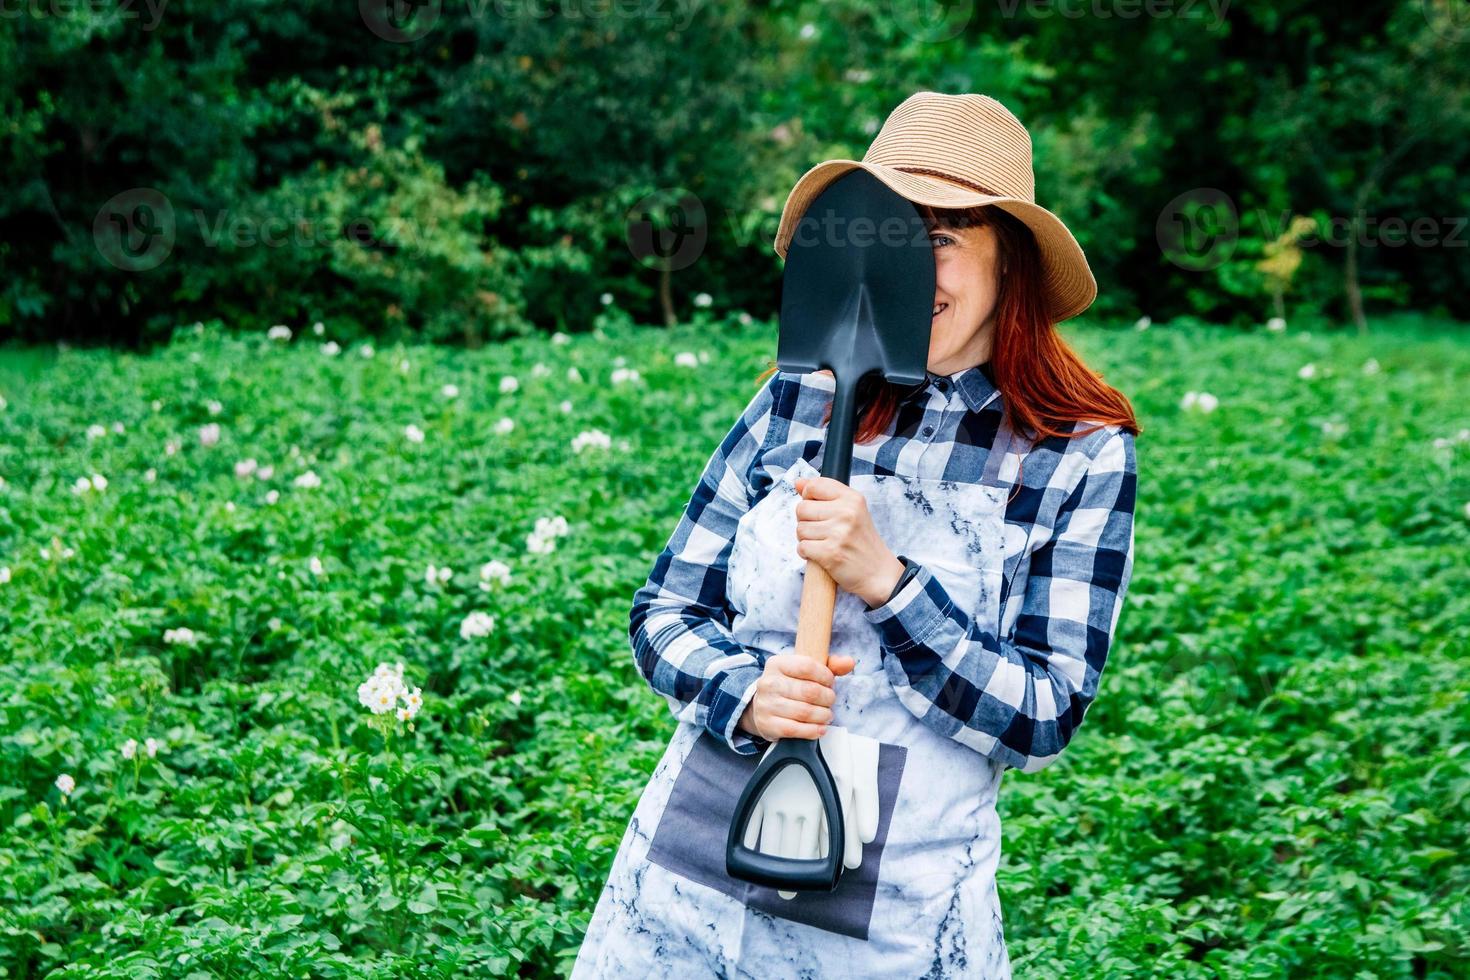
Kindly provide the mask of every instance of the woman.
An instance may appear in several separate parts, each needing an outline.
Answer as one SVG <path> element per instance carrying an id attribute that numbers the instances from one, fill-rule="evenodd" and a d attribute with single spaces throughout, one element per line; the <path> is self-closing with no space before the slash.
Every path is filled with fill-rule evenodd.
<path id="1" fill-rule="evenodd" d="M 863 381 L 849 484 L 818 476 L 834 382 L 829 373 L 771 373 L 707 464 L 680 522 L 631 608 L 630 635 L 638 669 L 681 722 L 633 814 L 588 930 L 572 976 L 956 976 L 1009 977 L 995 877 L 1002 834 L 994 803 L 1004 769 L 1036 772 L 1059 757 L 1095 696 L 1132 571 L 1136 420 L 1127 399 L 1088 369 L 1057 335 L 1054 324 L 1087 308 L 1097 291 L 1083 254 L 1061 220 L 1033 203 L 1030 137 L 1009 110 L 987 96 L 919 92 L 895 108 L 861 161 L 829 160 L 807 172 L 789 196 L 775 243 L 783 257 L 807 205 L 833 178 L 860 165 L 916 204 L 929 232 L 937 268 L 927 380 L 905 389 L 873 376 Z M 838 788 L 854 802 L 859 851 L 833 893 L 779 893 L 727 877 L 722 852 L 735 801 L 766 747 L 785 737 L 830 739 L 839 731 L 878 750 L 852 753 Z M 791 653 L 806 560 L 820 563 L 840 586 L 827 666 Z"/>

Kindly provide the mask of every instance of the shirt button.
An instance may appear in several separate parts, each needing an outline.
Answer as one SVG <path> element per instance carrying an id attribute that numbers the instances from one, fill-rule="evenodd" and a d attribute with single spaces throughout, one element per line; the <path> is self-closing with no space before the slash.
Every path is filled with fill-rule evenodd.
<path id="1" fill-rule="evenodd" d="M 932 435 L 934 430 L 932 426 L 925 426 L 922 433 L 926 436 Z"/>
<path id="2" fill-rule="evenodd" d="M 948 381 L 941 379 L 935 383 L 937 389 L 941 392 L 946 392 L 948 389 Z"/>

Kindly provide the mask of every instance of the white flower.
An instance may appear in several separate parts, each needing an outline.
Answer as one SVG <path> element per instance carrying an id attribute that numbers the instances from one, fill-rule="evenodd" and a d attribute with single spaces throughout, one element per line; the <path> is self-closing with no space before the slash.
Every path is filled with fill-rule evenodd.
<path id="1" fill-rule="evenodd" d="M 582 432 L 572 440 L 571 447 L 573 452 L 579 453 L 585 448 L 589 446 L 606 449 L 610 447 L 611 441 L 607 433 L 595 429 Z"/>
<path id="2" fill-rule="evenodd" d="M 504 434 L 511 432 L 515 425 L 514 420 L 508 417 L 503 417 L 495 424 L 495 433 Z"/>
<path id="3" fill-rule="evenodd" d="M 279 491 L 275 489 L 271 489 L 267 493 L 265 497 L 267 504 L 272 505 L 276 504 L 279 499 Z"/>
<path id="4" fill-rule="evenodd" d="M 292 331 L 288 326 L 281 324 L 271 326 L 267 333 L 268 339 L 272 341 L 285 342 L 289 341 L 292 335 Z"/>
<path id="5" fill-rule="evenodd" d="M 154 399 L 151 404 L 151 409 L 153 412 L 157 412 L 161 411 L 162 405 L 162 401 L 158 399 Z"/>
<path id="6" fill-rule="evenodd" d="M 553 333 L 551 340 L 554 345 L 563 345 L 570 342 L 570 337 L 566 334 L 560 331 L 557 331 Z"/>
<path id="7" fill-rule="evenodd" d="M 122 434 L 125 430 L 124 425 L 120 422 L 114 422 L 111 427 L 112 432 L 116 434 Z"/>
<path id="8" fill-rule="evenodd" d="M 627 361 L 626 356 L 620 355 L 615 357 L 613 361 L 614 366 L 620 367 L 626 365 Z"/>
<path id="9" fill-rule="evenodd" d="M 550 368 L 545 364 L 541 362 L 537 362 L 533 367 L 531 374 L 535 378 L 543 377 L 550 373 Z"/>
<path id="10" fill-rule="evenodd" d="M 674 361 L 677 366 L 693 368 L 697 368 L 700 362 L 698 356 L 692 352 L 685 351 L 676 354 Z"/>
<path id="11" fill-rule="evenodd" d="M 815 36 L 817 32 L 815 24 L 810 22 L 803 25 L 799 32 L 800 36 L 803 40 L 808 40 Z"/>
<path id="12" fill-rule="evenodd" d="M 1305 364 L 1298 370 L 1297 375 L 1300 379 L 1310 379 L 1316 376 L 1317 370 L 1314 363 L 1309 362 Z"/>
<path id="13" fill-rule="evenodd" d="M 405 357 L 401 357 L 396 364 L 398 370 L 402 373 L 408 373 L 410 369 L 410 361 Z"/>
<path id="14" fill-rule="evenodd" d="M 107 489 L 107 478 L 100 473 L 92 473 L 92 488 L 99 493 Z"/>
<path id="15" fill-rule="evenodd" d="M 1366 375 L 1374 375 L 1380 372 L 1381 368 L 1376 359 L 1370 358 L 1362 366 L 1362 372 Z"/>
<path id="16" fill-rule="evenodd" d="M 514 691 L 506 697 L 512 703 L 519 706 L 522 702 L 522 695 L 520 691 Z"/>
<path id="17" fill-rule="evenodd" d="M 607 306 L 612 304 L 614 300 L 613 294 L 609 292 L 603 292 L 600 296 L 600 301 L 603 306 Z"/>
<path id="18" fill-rule="evenodd" d="M 431 585 L 448 583 L 454 573 L 450 567 L 437 567 L 431 563 L 426 567 L 425 580 L 427 584 Z"/>
<path id="19" fill-rule="evenodd" d="M 216 423 L 210 423 L 201 427 L 199 431 L 199 439 L 201 444 L 205 446 L 212 446 L 218 443 L 220 436 L 220 426 Z"/>
<path id="20" fill-rule="evenodd" d="M 445 383 L 440 390 L 443 397 L 451 399 L 456 398 L 460 392 L 458 387 L 451 383 Z"/>
<path id="21" fill-rule="evenodd" d="M 75 790 L 75 779 L 70 775 L 62 772 L 55 781 L 55 784 L 62 794 L 68 796 Z"/>
<path id="22" fill-rule="evenodd" d="M 404 428 L 404 433 L 409 442 L 416 443 L 423 443 L 425 439 L 425 433 L 417 425 L 409 424 Z"/>
<path id="23" fill-rule="evenodd" d="M 635 369 L 620 367 L 614 370 L 611 375 L 611 383 L 618 384 L 639 380 L 640 376 L 639 372 Z"/>
<path id="24" fill-rule="evenodd" d="M 375 357 L 375 348 L 369 343 L 363 343 L 358 350 L 359 355 L 367 360 Z"/>
<path id="25" fill-rule="evenodd" d="M 409 720 L 416 716 L 422 708 L 423 704 L 420 688 L 416 687 L 405 691 L 400 695 L 404 706 L 401 710 L 407 712 L 406 718 L 400 714 L 401 720 Z"/>
<path id="26" fill-rule="evenodd" d="M 321 322 L 314 322 L 312 329 L 314 334 L 321 337 L 325 331 L 325 325 Z"/>
<path id="27" fill-rule="evenodd" d="M 11 569 L 7 566 L 0 566 L 0 584 L 5 584 L 10 582 L 12 578 L 12 574 Z"/>
<path id="28" fill-rule="evenodd" d="M 1286 330 L 1286 323 L 1284 319 L 1280 317 L 1271 317 L 1266 324 L 1266 330 L 1273 332 L 1279 332 Z"/>
<path id="29" fill-rule="evenodd" d="M 712 297 L 707 292 L 699 292 L 693 299 L 694 305 L 701 308 L 708 308 L 712 303 Z"/>
<path id="30" fill-rule="evenodd" d="M 568 526 L 566 520 L 559 515 L 553 517 L 542 517 L 537 519 L 533 531 L 526 537 L 527 549 L 534 553 L 549 553 L 555 550 L 555 538 L 568 532 Z"/>
<path id="31" fill-rule="evenodd" d="M 502 393 L 512 393 L 519 389 L 519 383 L 517 378 L 512 375 L 506 375 L 501 378 L 499 384 L 499 391 Z"/>
<path id="32" fill-rule="evenodd" d="M 372 675 L 360 684 L 357 690 L 359 703 L 376 714 L 383 714 L 393 709 L 399 697 L 404 693 L 403 672 L 402 661 L 392 665 L 380 663 Z"/>
<path id="33" fill-rule="evenodd" d="M 737 320 L 743 325 L 748 325 L 753 322 L 753 317 L 750 313 L 742 311 Z"/>
<path id="34" fill-rule="evenodd" d="M 479 587 L 485 591 L 490 591 L 493 582 L 497 582 L 502 585 L 507 584 L 511 577 L 511 571 L 508 565 L 498 560 L 491 560 L 481 566 L 479 573 Z"/>
<path id="35" fill-rule="evenodd" d="M 568 414 L 572 412 L 573 408 L 572 404 L 570 400 L 564 400 L 560 403 L 559 407 L 562 412 Z"/>
<path id="36" fill-rule="evenodd" d="M 278 617 L 271 617 L 267 623 L 268 628 L 274 631 L 279 631 L 282 627 L 282 620 Z"/>
<path id="37" fill-rule="evenodd" d="M 147 737 L 144 743 L 145 750 L 150 758 L 155 757 L 162 743 L 152 737 Z"/>
<path id="38" fill-rule="evenodd" d="M 207 405 L 207 410 L 210 415 L 217 415 L 221 413 L 223 409 L 222 403 L 216 400 L 212 400 Z"/>
<path id="39" fill-rule="evenodd" d="M 460 628 L 461 638 L 468 639 L 487 636 L 495 629 L 495 616 L 479 611 L 473 611 L 462 622 Z"/>
<path id="40" fill-rule="evenodd" d="M 165 442 L 165 452 L 166 456 L 171 456 L 176 454 L 181 448 L 181 442 L 174 440 L 170 440 Z"/>
<path id="41" fill-rule="evenodd" d="M 122 745 L 120 750 L 123 758 L 129 760 L 134 758 L 139 744 L 135 738 L 128 738 Z"/>
<path id="42" fill-rule="evenodd" d="M 86 434 L 88 439 L 93 440 L 104 437 L 108 431 L 103 425 L 95 423 L 87 427 Z"/>
<path id="43" fill-rule="evenodd" d="M 74 493 L 79 494 L 89 492 L 92 488 L 91 482 L 85 477 L 78 477 L 76 480 L 72 489 Z"/>
<path id="44" fill-rule="evenodd" d="M 320 576 L 324 574 L 324 569 L 323 564 L 318 556 L 312 556 L 309 562 L 309 568 L 313 575 Z"/>
<path id="45" fill-rule="evenodd" d="M 567 375 L 568 380 L 576 383 L 580 383 L 583 381 L 583 377 L 577 367 L 573 366 L 568 368 Z"/>
<path id="46" fill-rule="evenodd" d="M 150 483 L 156 482 L 157 473 L 155 468 L 150 467 L 144 474 L 144 481 Z"/>
<path id="47" fill-rule="evenodd" d="M 1150 317 L 1146 315 L 1138 318 L 1134 324 L 1134 328 L 1140 331 L 1148 329 L 1151 325 L 1152 322 Z"/>
<path id="48" fill-rule="evenodd" d="M 337 342 L 329 340 L 321 345 L 321 350 L 324 355 L 329 356 L 335 356 L 339 354 L 341 350 L 340 346 Z"/>
<path id="49" fill-rule="evenodd" d="M 1185 410 L 1194 409 L 1204 413 L 1213 412 L 1218 405 L 1218 400 L 1216 396 L 1206 392 L 1187 391 L 1180 403 L 1180 409 Z"/>
<path id="50" fill-rule="evenodd" d="M 305 488 L 313 488 L 321 486 L 321 479 L 313 471 L 309 470 L 296 477 L 293 483 L 295 486 Z"/>
<path id="51" fill-rule="evenodd" d="M 274 470 L 273 466 L 267 465 L 259 467 L 255 472 L 255 476 L 262 481 L 268 480 L 272 477 Z"/>
<path id="52" fill-rule="evenodd" d="M 164 642 L 170 644 L 194 645 L 203 637 L 186 626 L 172 629 L 167 629 L 164 634 Z"/>
<path id="53" fill-rule="evenodd" d="M 236 508 L 236 504 L 232 501 L 227 501 L 225 504 L 225 510 L 230 513 L 235 512 Z"/>
<path id="54" fill-rule="evenodd" d="M 247 478 L 256 472 L 258 466 L 257 461 L 253 458 L 238 460 L 234 466 L 234 472 L 237 477 L 242 478 Z"/>
<path id="55" fill-rule="evenodd" d="M 1339 438 L 1347 432 L 1347 425 L 1342 422 L 1330 420 L 1321 423 L 1321 430 L 1326 437 L 1334 439 Z"/>

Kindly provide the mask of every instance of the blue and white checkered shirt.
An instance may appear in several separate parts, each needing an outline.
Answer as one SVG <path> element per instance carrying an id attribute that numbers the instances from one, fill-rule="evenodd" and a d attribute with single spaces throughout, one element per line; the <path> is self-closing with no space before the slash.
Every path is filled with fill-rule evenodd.
<path id="1" fill-rule="evenodd" d="M 1059 757 L 1094 699 L 1132 572 L 1136 468 L 1133 435 L 1114 423 L 1075 438 L 1053 437 L 1038 441 L 1024 458 L 1020 487 L 1006 507 L 1006 557 L 999 636 L 951 603 L 941 583 L 925 568 L 884 605 L 863 612 L 879 633 L 886 674 L 895 687 L 923 695 L 901 697 L 923 724 L 1011 768 L 1034 773 Z M 826 430 L 822 419 L 835 387 L 830 374 L 776 372 L 753 398 L 709 460 L 680 521 L 632 604 L 629 633 L 638 670 L 680 720 L 703 726 L 737 753 L 758 754 L 770 743 L 736 728 L 769 654 L 734 641 L 727 595 L 727 564 L 739 520 L 799 456 L 811 462 L 820 457 Z M 978 482 L 998 430 L 1002 404 L 987 363 L 945 377 L 932 374 L 902 402 L 889 433 L 854 449 L 852 473 L 893 474 L 902 453 L 904 475 Z M 1071 431 L 1092 429 L 1097 423 L 1076 423 Z"/>

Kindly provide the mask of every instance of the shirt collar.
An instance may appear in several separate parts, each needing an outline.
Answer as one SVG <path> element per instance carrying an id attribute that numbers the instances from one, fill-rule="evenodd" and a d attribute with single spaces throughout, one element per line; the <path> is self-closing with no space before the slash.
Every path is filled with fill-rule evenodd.
<path id="1" fill-rule="evenodd" d="M 978 412 L 987 405 L 999 391 L 993 379 L 993 368 L 990 360 L 946 376 L 927 371 L 923 389 L 932 386 L 941 378 L 947 380 L 950 390 L 958 390 L 970 411 Z"/>

